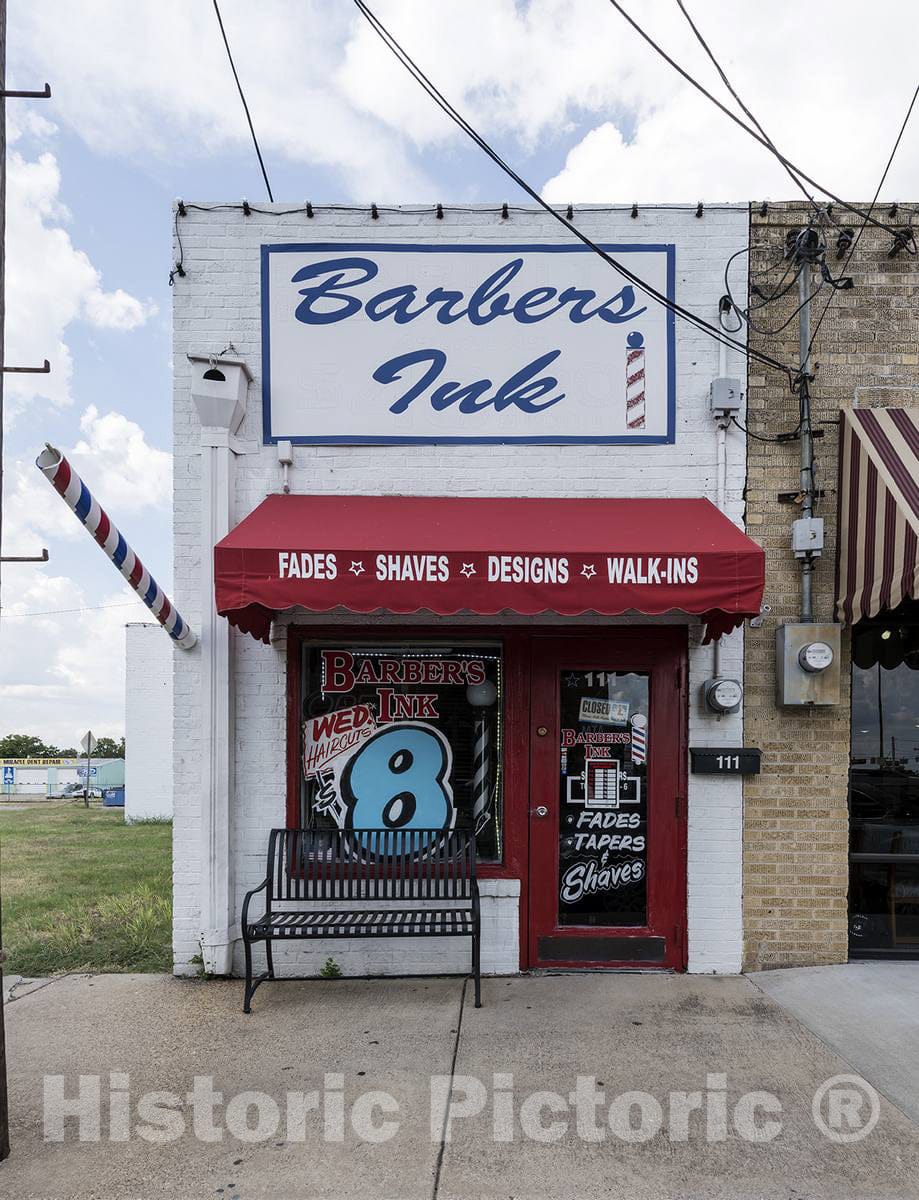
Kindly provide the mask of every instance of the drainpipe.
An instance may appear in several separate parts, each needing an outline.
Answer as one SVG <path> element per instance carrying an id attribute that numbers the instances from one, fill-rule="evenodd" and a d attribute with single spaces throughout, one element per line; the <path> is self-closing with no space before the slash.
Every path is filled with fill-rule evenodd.
<path id="1" fill-rule="evenodd" d="M 240 449 L 235 437 L 244 417 L 250 372 L 243 361 L 219 356 L 188 355 L 193 371 L 192 396 L 201 424 L 201 636 L 201 734 L 200 902 L 199 925 L 204 970 L 211 975 L 232 974 L 233 948 L 240 935 L 235 910 L 232 830 L 235 794 L 235 745 L 233 647 L 228 622 L 217 614 L 214 599 L 214 545 L 228 533 L 233 524 L 235 464 Z"/>

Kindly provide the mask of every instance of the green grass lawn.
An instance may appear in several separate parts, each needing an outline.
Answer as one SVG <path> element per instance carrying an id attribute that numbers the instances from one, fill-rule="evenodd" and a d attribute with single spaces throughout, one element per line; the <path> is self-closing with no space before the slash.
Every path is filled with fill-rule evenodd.
<path id="1" fill-rule="evenodd" d="M 0 895 L 2 899 L 3 944 L 8 956 L 4 971 L 32 977 L 70 970 L 101 972 L 158 972 L 171 970 L 171 823 L 154 821 L 125 826 L 122 809 L 89 808 L 68 803 L 32 805 L 22 811 L 6 811 L 0 804 Z"/>

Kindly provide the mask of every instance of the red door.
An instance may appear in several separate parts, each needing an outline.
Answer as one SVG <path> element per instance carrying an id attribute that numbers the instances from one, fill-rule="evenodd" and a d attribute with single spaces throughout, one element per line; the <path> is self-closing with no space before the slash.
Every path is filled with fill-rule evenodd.
<path id="1" fill-rule="evenodd" d="M 530 789 L 529 963 L 530 967 L 648 967 L 682 969 L 685 965 L 686 870 L 685 865 L 685 686 L 686 636 L 684 628 L 654 628 L 645 626 L 577 637 L 537 637 L 533 640 Z"/>

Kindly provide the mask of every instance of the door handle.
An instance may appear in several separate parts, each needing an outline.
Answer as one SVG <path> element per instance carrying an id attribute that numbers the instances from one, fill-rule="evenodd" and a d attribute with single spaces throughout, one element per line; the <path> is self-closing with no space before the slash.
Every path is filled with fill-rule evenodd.
<path id="1" fill-rule="evenodd" d="M 549 810 L 545 805 L 540 805 L 531 810 L 531 815 L 543 818 L 547 817 Z"/>

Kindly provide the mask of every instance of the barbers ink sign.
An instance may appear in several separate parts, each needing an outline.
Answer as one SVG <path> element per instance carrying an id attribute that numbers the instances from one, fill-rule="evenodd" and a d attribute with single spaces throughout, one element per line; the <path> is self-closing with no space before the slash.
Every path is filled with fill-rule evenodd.
<path id="1" fill-rule="evenodd" d="M 261 251 L 264 439 L 309 443 L 664 443 L 674 441 L 674 315 L 587 248 L 575 245 L 334 243 L 264 245 Z M 606 250 L 661 294 L 674 298 L 674 247 L 670 245 L 604 245 Z"/>

